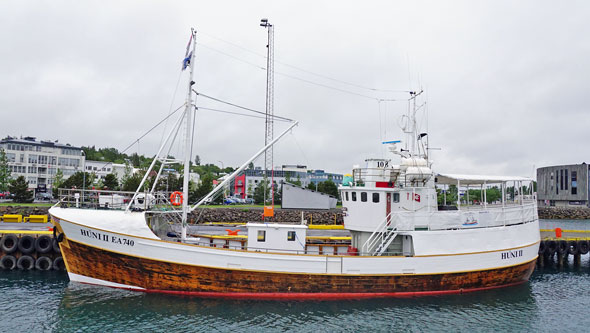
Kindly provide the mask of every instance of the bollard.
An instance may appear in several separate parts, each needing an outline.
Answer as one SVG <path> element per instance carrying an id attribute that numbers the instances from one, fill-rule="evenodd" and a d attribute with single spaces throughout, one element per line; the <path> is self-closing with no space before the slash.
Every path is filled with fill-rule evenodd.
<path id="1" fill-rule="evenodd" d="M 562 236 L 562 229 L 560 228 L 556 228 L 555 230 L 556 238 L 561 238 Z"/>

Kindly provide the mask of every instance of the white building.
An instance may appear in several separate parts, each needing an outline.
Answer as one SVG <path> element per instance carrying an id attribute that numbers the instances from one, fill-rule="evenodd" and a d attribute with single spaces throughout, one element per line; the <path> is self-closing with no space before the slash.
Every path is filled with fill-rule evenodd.
<path id="1" fill-rule="evenodd" d="M 82 149 L 68 144 L 61 144 L 56 141 L 38 141 L 33 137 L 27 137 L 20 139 L 9 137 L 0 140 L 0 148 L 4 149 L 7 157 L 9 167 L 11 171 L 12 178 L 16 178 L 23 175 L 28 182 L 30 189 L 42 191 L 51 189 L 57 170 L 61 170 L 65 179 L 77 172 L 82 170 L 85 158 L 82 153 Z"/>

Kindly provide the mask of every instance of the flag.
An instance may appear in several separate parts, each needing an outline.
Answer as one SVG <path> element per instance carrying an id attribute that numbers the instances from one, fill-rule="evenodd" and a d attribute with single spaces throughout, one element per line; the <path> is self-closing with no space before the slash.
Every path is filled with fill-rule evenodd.
<path id="1" fill-rule="evenodd" d="M 191 61 L 192 55 L 192 50 L 185 58 L 183 61 L 183 65 L 182 70 L 185 70 L 187 66 L 189 66 Z"/>
<path id="2" fill-rule="evenodd" d="M 185 70 L 187 66 L 189 66 L 191 61 L 192 55 L 192 51 L 190 51 L 191 42 L 192 42 L 193 35 L 191 32 L 191 36 L 187 45 L 184 59 L 183 60 L 183 65 L 182 70 Z"/>

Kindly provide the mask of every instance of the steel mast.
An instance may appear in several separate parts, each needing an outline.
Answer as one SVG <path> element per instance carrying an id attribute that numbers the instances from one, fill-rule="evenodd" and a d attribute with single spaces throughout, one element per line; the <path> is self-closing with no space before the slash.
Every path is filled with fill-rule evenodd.
<path id="1" fill-rule="evenodd" d="M 190 148 L 192 144 L 193 134 L 191 128 L 191 126 L 194 108 L 193 107 L 194 103 L 192 95 L 192 86 L 195 82 L 193 80 L 195 51 L 196 43 L 196 31 L 191 28 L 191 34 L 192 50 L 188 56 L 188 66 L 190 66 L 190 71 L 189 84 L 188 84 L 184 118 L 186 127 L 185 140 L 184 176 L 183 181 L 182 221 L 181 240 L 186 241 L 187 227 L 189 186 L 191 150 Z"/>
<path id="2" fill-rule="evenodd" d="M 268 22 L 268 19 L 264 18 L 261 21 L 260 26 L 267 28 L 268 33 L 267 52 L 267 71 L 266 94 L 266 105 L 265 128 L 265 146 L 273 140 L 274 133 L 274 28 L 272 24 Z M 271 204 L 274 208 L 274 187 L 273 146 L 271 146 L 265 153 L 264 186 L 264 204 L 267 205 L 266 186 L 268 186 L 268 171 L 270 168 L 271 176 Z"/>

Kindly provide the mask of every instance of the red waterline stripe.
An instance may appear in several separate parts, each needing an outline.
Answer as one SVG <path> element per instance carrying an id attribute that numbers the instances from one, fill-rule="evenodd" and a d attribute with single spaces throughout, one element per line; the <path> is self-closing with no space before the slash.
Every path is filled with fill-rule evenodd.
<path id="1" fill-rule="evenodd" d="M 452 290 L 430 291 L 404 292 L 376 293 L 281 293 L 256 293 L 234 292 L 208 292 L 182 291 L 151 289 L 140 290 L 131 288 L 119 287 L 108 287 L 133 291 L 140 291 L 150 293 L 158 293 L 208 298 L 239 299 L 274 300 L 334 300 L 357 299 L 384 298 L 404 298 L 458 294 L 488 290 L 514 286 L 527 282 L 527 280 L 517 282 L 503 285 L 486 287 L 464 289 Z M 96 285 L 91 283 L 81 282 L 82 283 Z"/>

